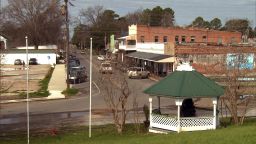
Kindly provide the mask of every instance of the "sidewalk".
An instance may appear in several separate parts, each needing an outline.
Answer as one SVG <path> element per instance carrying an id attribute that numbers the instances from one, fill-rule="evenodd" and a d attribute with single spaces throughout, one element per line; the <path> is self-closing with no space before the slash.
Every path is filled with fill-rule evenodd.
<path id="1" fill-rule="evenodd" d="M 60 64 L 56 65 L 54 70 L 50 81 L 48 87 L 48 91 L 50 92 L 50 96 L 49 94 L 48 99 L 52 99 L 65 98 L 65 97 L 61 92 L 66 89 L 66 78 L 65 65 L 63 64 Z"/>

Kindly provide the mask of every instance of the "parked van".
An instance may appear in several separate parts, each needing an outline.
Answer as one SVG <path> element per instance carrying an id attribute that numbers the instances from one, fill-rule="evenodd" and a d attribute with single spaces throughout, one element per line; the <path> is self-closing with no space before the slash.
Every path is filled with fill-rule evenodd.
<path id="1" fill-rule="evenodd" d="M 87 80 L 87 76 L 86 69 L 84 66 L 78 66 L 76 67 L 71 67 L 70 70 L 69 75 L 69 79 L 70 83 L 76 84 L 77 83 L 85 82 Z"/>

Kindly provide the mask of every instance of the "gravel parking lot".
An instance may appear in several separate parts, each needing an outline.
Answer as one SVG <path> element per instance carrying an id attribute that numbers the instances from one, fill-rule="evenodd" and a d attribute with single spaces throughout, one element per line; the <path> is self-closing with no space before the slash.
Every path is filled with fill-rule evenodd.
<path id="1" fill-rule="evenodd" d="M 9 96 L 16 96 L 21 92 L 27 91 L 26 90 L 26 80 L 27 76 L 26 74 L 27 72 L 25 68 L 24 69 L 22 65 L 2 65 L 1 68 L 1 98 L 4 99 Z M 44 78 L 50 69 L 52 67 L 49 65 L 31 65 L 29 68 L 29 90 L 30 92 L 34 92 L 38 90 L 40 88 L 39 81 L 43 79 L 45 79 Z"/>

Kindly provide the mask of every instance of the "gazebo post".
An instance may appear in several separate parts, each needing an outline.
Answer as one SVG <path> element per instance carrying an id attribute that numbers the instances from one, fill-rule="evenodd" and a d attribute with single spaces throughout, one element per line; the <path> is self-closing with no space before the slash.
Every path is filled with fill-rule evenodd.
<path id="1" fill-rule="evenodd" d="M 213 129 L 216 129 L 217 121 L 217 112 L 216 114 L 217 110 L 217 98 L 216 97 L 211 99 L 214 101 L 212 101 L 213 103 L 213 118 L 214 116 L 213 121 Z"/>
<path id="2" fill-rule="evenodd" d="M 151 129 L 152 125 L 152 97 L 150 95 L 149 100 L 149 116 L 150 126 L 149 126 Z"/>
<path id="3" fill-rule="evenodd" d="M 180 107 L 182 104 L 183 99 L 176 98 L 175 101 L 176 105 L 178 106 L 177 117 L 177 124 L 178 122 L 177 129 L 178 134 L 181 130 L 181 126 L 180 122 L 181 124 L 180 117 Z"/>

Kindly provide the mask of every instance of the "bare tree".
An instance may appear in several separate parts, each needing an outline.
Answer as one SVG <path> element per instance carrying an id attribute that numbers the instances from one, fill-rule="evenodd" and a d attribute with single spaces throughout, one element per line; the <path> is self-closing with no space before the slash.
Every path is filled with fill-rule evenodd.
<path id="1" fill-rule="evenodd" d="M 99 18 L 102 14 L 104 11 L 104 10 L 103 6 L 96 6 L 94 7 L 89 7 L 86 9 L 82 9 L 80 12 L 80 16 L 84 17 L 89 24 L 90 25 L 97 25 Z"/>
<path id="2" fill-rule="evenodd" d="M 222 62 L 213 65 L 205 67 L 206 71 L 205 72 L 212 75 L 216 75 L 218 78 L 219 82 L 223 84 L 225 88 L 225 92 L 224 96 L 220 97 L 221 103 L 224 103 L 225 107 L 229 113 L 231 117 L 231 122 L 237 125 L 239 124 L 243 124 L 244 119 L 250 103 L 252 93 L 251 90 L 252 90 L 250 77 L 253 71 L 249 65 L 248 59 L 253 55 L 241 53 L 235 53 L 235 54 L 224 56 Z M 221 109 L 221 115 L 222 113 L 222 107 Z"/>
<path id="3" fill-rule="evenodd" d="M 12 24 L 16 26 L 16 29 L 19 29 L 19 36 L 24 42 L 24 36 L 26 35 L 30 38 L 30 42 L 37 48 L 39 44 L 44 44 L 55 43 L 57 42 L 60 35 L 61 30 L 62 20 L 60 8 L 60 4 L 58 0 L 8 0 L 8 4 L 6 8 L 6 12 L 8 17 L 7 22 Z"/>
<path id="4" fill-rule="evenodd" d="M 105 74 L 107 75 L 102 75 L 102 76 L 99 83 L 101 84 L 101 86 L 105 92 L 103 95 L 104 95 L 104 99 L 107 105 L 111 111 L 113 115 L 113 120 L 116 127 L 118 133 L 122 133 L 123 132 L 126 121 L 127 113 L 127 101 L 131 93 L 131 91 L 128 84 L 127 79 L 123 74 L 119 75 L 120 77 L 116 76 L 118 75 L 112 76 L 114 75 Z"/>

